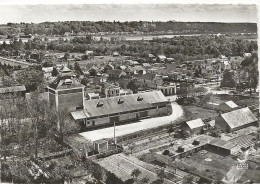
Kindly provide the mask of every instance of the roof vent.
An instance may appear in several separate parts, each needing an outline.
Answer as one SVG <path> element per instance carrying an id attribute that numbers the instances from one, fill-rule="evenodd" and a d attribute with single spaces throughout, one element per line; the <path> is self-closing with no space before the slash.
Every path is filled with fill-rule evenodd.
<path id="1" fill-rule="evenodd" d="M 102 102 L 98 102 L 97 105 L 97 107 L 102 107 L 104 104 Z"/>
<path id="2" fill-rule="evenodd" d="M 140 96 L 138 96 L 137 101 L 142 101 L 144 99 Z"/>
<path id="3" fill-rule="evenodd" d="M 72 80 L 70 79 L 65 79 L 64 84 L 67 85 L 71 85 L 72 84 Z"/>
<path id="4" fill-rule="evenodd" d="M 124 103 L 124 100 L 120 99 L 118 100 L 118 104 L 120 104 Z"/>

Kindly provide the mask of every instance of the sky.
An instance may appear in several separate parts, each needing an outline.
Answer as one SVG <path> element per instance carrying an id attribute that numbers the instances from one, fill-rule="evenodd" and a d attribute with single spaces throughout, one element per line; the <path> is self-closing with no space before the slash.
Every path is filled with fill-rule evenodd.
<path id="1" fill-rule="evenodd" d="M 257 22 L 257 9 L 256 5 L 248 5 L 242 4 L 238 5 L 218 4 L 210 4 L 206 5 L 200 4 L 55 4 L 48 4 L 50 5 L 42 4 L 26 5 L 22 4 L 18 5 L 0 5 L 0 24 L 5 24 L 8 22 L 18 23 L 23 22 L 29 23 L 31 22 L 36 23 L 48 21 L 102 21 L 169 21 L 178 21 L 201 22 Z"/>

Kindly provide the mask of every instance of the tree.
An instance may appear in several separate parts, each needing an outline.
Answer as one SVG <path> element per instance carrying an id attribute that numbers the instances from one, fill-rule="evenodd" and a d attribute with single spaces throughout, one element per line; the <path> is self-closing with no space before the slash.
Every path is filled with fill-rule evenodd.
<path id="1" fill-rule="evenodd" d="M 132 169 L 131 176 L 136 180 L 141 173 L 141 172 L 138 168 L 133 170 Z"/>
<path id="2" fill-rule="evenodd" d="M 157 175 L 160 181 L 163 183 L 163 181 L 166 176 L 163 168 L 162 168 L 157 171 Z"/>
<path id="3" fill-rule="evenodd" d="M 134 92 L 132 93 L 137 93 L 138 89 L 138 84 L 136 82 L 132 81 L 130 81 L 127 86 L 127 88 L 132 90 Z"/>
<path id="4" fill-rule="evenodd" d="M 149 178 L 147 176 L 141 179 L 141 183 L 145 184 L 148 183 L 149 183 Z"/>
<path id="5" fill-rule="evenodd" d="M 215 125 L 213 129 L 210 130 L 210 135 L 214 137 L 220 137 L 221 135 L 222 130 L 221 129 L 218 125 Z"/>
<path id="6" fill-rule="evenodd" d="M 74 67 L 75 71 L 80 75 L 83 75 L 83 72 L 78 62 L 75 62 Z"/>
<path id="7" fill-rule="evenodd" d="M 91 76 L 96 76 L 97 74 L 97 73 L 96 69 L 93 68 L 89 70 L 90 77 Z"/>
<path id="8" fill-rule="evenodd" d="M 70 55 L 67 51 L 64 55 L 64 59 L 67 61 L 70 57 Z"/>
<path id="9" fill-rule="evenodd" d="M 44 80 L 43 73 L 42 71 L 34 69 L 29 69 L 29 68 L 25 70 L 18 73 L 16 77 L 18 82 L 21 84 L 25 85 L 27 92 L 29 92 L 36 91 L 40 85 L 42 85 Z"/>
<path id="10" fill-rule="evenodd" d="M 234 71 L 225 70 L 223 74 L 223 80 L 221 82 L 221 87 L 227 87 L 232 88 L 236 87 L 236 82 L 237 84 L 236 80 L 236 76 Z"/>
<path id="11" fill-rule="evenodd" d="M 189 184 L 193 183 L 194 177 L 194 176 L 190 174 L 186 176 L 183 178 L 182 184 Z"/>
<path id="12" fill-rule="evenodd" d="M 58 75 L 59 74 L 58 70 L 54 67 L 52 72 L 52 76 L 54 76 L 54 77 Z"/>

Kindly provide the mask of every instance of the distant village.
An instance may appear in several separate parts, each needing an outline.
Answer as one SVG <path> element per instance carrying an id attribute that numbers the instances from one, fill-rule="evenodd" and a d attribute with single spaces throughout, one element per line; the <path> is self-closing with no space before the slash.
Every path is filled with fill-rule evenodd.
<path id="1" fill-rule="evenodd" d="M 260 142 L 259 119 L 258 63 L 257 50 L 253 48 L 254 41 L 247 42 L 251 52 L 243 52 L 239 55 L 226 56 L 223 52 L 209 58 L 182 60 L 175 58 L 166 52 L 148 53 L 143 57 L 133 54 L 127 55 L 121 50 L 111 50 L 101 54 L 90 47 L 81 52 L 60 52 L 50 48 L 58 41 L 70 47 L 74 39 L 84 39 L 91 44 L 120 44 L 131 41 L 125 39 L 125 34 L 107 37 L 103 34 L 97 34 L 66 32 L 53 40 L 40 35 L 26 34 L 20 30 L 18 34 L 2 36 L 0 51 L 0 119 L 3 148 L 1 158 L 1 168 L 5 170 L 1 177 L 3 182 L 24 183 L 149 183 L 253 183 L 260 182 L 259 174 L 260 158 L 259 150 Z M 173 42 L 174 38 L 165 39 L 155 38 L 152 42 Z M 156 23 L 144 22 L 142 26 L 146 28 L 156 28 Z M 222 39 L 220 35 L 215 35 L 209 39 Z M 23 49 L 31 46 L 39 49 Z M 147 42 L 143 38 L 139 42 Z M 146 44 L 153 44 L 149 40 Z"/>

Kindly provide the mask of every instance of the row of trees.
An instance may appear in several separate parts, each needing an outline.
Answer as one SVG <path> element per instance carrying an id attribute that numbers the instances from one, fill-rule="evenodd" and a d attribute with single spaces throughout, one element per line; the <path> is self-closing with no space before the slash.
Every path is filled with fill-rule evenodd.
<path id="1" fill-rule="evenodd" d="M 36 34 L 43 35 L 41 34 L 50 35 L 62 35 L 66 32 L 72 32 L 75 34 L 81 32 L 93 33 L 102 32 L 130 32 L 139 31 L 143 32 L 164 31 L 168 31 L 170 30 L 175 33 L 232 33 L 237 33 L 239 29 L 244 31 L 242 32 L 256 32 L 257 28 L 256 24 L 252 23 L 215 23 L 181 22 L 170 21 L 166 22 L 147 22 L 139 21 L 123 22 L 115 21 L 111 22 L 101 21 L 94 22 L 88 21 L 68 21 L 64 22 L 46 22 L 37 24 L 31 23 L 22 23 L 18 24 L 8 23 L 7 26 L 0 28 L 0 35 L 12 34 L 17 33 L 20 28 L 22 28 L 25 34 Z"/>

